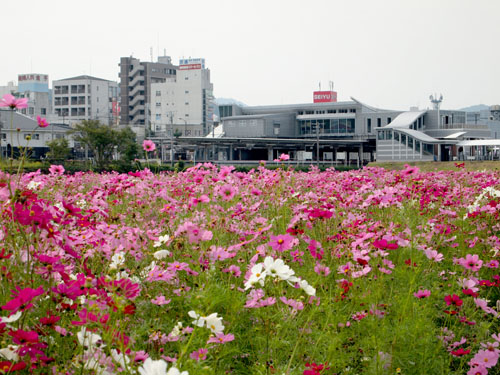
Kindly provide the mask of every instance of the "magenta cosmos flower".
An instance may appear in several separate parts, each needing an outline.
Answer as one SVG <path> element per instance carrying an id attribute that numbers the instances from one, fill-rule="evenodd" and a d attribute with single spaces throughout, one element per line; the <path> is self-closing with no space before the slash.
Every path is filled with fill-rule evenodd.
<path id="1" fill-rule="evenodd" d="M 37 116 L 37 122 L 39 127 L 44 128 L 48 126 L 49 124 L 46 119 L 47 118 L 43 118 L 39 116 Z"/>
<path id="2" fill-rule="evenodd" d="M 270 237 L 271 239 L 269 243 L 268 243 L 273 249 L 278 251 L 281 252 L 289 250 L 292 248 L 292 242 L 293 238 L 290 234 L 286 234 L 284 235 L 272 236 Z"/>
<path id="3" fill-rule="evenodd" d="M 148 152 L 153 151 L 156 149 L 156 146 L 154 142 L 150 140 L 144 140 L 143 143 L 143 147 L 144 151 Z"/>
<path id="4" fill-rule="evenodd" d="M 27 108 L 28 104 L 28 98 L 22 98 L 18 99 L 13 96 L 13 95 L 9 94 L 5 94 L 0 101 L 0 107 L 8 107 L 12 109 L 20 109 Z"/>

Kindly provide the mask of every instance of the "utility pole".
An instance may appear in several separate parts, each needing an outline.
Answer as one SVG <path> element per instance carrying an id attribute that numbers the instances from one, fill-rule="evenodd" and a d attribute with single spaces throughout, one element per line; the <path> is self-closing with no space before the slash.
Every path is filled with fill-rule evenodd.
<path id="1" fill-rule="evenodd" d="M 174 157 L 173 148 L 173 116 L 174 116 L 173 112 L 169 112 L 170 122 L 170 160 L 172 168 L 173 166 L 173 155 Z"/>
<path id="2" fill-rule="evenodd" d="M 317 158 L 317 164 L 319 169 L 320 160 L 319 155 L 320 146 L 319 143 L 319 122 L 320 121 L 316 120 L 316 138 Z"/>

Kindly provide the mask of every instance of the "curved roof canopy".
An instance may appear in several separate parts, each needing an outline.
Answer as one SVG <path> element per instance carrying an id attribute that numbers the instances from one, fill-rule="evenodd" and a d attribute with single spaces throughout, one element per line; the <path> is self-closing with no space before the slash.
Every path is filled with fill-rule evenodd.
<path id="1" fill-rule="evenodd" d="M 404 112 L 398 115 L 391 123 L 384 127 L 385 129 L 390 128 L 405 128 L 409 129 L 414 122 L 418 120 L 418 118 L 424 115 L 427 111 L 425 110 L 423 111 L 414 111 Z"/>

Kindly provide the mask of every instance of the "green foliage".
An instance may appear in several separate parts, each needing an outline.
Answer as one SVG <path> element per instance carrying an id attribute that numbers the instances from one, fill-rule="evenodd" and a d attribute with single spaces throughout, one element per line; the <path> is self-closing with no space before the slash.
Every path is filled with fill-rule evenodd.
<path id="1" fill-rule="evenodd" d="M 122 159 L 130 161 L 137 155 L 138 148 L 135 139 L 135 135 L 131 129 L 127 128 L 118 130 L 103 124 L 96 120 L 85 120 L 78 124 L 72 132 L 75 134 L 75 141 L 79 142 L 88 147 L 94 156 L 97 167 L 103 169 L 108 166 L 116 149 L 120 154 Z"/>
<path id="2" fill-rule="evenodd" d="M 71 152 L 69 145 L 68 140 L 64 138 L 56 139 L 46 143 L 50 150 L 48 154 L 47 152 L 47 156 L 49 160 L 64 160 L 68 158 Z"/>

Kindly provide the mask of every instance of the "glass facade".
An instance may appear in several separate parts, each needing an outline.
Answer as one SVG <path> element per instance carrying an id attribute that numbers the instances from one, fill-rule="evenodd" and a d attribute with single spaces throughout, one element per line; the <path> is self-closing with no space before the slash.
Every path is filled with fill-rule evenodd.
<path id="1" fill-rule="evenodd" d="M 352 135 L 355 131 L 355 119 L 351 118 L 347 119 L 338 118 L 340 119 L 328 119 L 306 120 L 298 120 L 300 132 L 300 135 L 315 135 L 318 133 L 322 135 L 328 134 L 335 135 L 342 135 L 346 134 Z"/>

